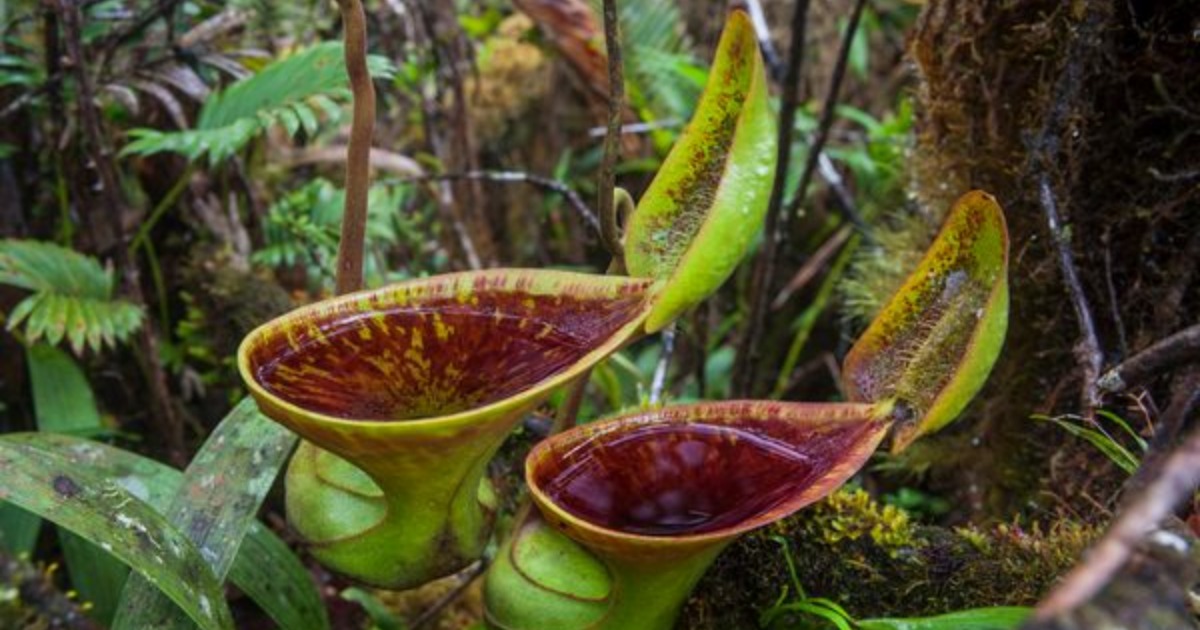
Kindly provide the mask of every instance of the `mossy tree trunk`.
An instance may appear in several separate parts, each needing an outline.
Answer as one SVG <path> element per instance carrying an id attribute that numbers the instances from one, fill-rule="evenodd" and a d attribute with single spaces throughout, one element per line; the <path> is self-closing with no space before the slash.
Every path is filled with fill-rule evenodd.
<path id="1" fill-rule="evenodd" d="M 816 507 L 781 525 L 808 595 L 834 598 L 857 616 L 935 614 L 965 607 L 1035 604 L 1104 528 L 1121 500 L 1128 476 L 1093 447 L 1051 424 L 1031 420 L 1032 413 L 1089 415 L 1088 352 L 1080 352 L 1080 294 L 1094 323 L 1098 360 L 1105 370 L 1195 322 L 1200 308 L 1200 70 L 1200 5 L 1192 1 L 932 0 L 925 5 L 908 45 L 916 73 L 917 126 L 911 176 L 917 209 L 932 233 L 954 198 L 972 187 L 990 191 L 1004 204 L 1012 237 L 1012 314 L 1006 347 L 986 389 L 957 426 L 914 447 L 888 467 L 919 475 L 925 490 L 952 500 L 954 522 L 1038 524 L 957 529 L 909 526 L 906 543 L 891 547 L 868 535 L 838 538 L 827 527 L 828 505 Z M 1099 597 L 1121 604 L 1046 628 L 1145 627 L 1194 627 L 1185 596 L 1197 569 L 1191 531 L 1176 532 L 1185 545 L 1168 558 L 1150 540 Z M 679 628 L 753 627 L 789 581 L 780 548 L 765 532 L 733 545 L 700 585 Z M 1153 443 L 1148 460 L 1167 450 L 1197 415 L 1191 408 L 1177 426 L 1165 426 L 1160 412 L 1189 388 L 1187 361 L 1092 401 L 1122 416 Z M 1045 181 L 1056 203 L 1061 227 L 1052 233 L 1039 184 Z M 1079 279 L 1076 295 L 1068 290 L 1062 258 L 1064 248 Z"/>

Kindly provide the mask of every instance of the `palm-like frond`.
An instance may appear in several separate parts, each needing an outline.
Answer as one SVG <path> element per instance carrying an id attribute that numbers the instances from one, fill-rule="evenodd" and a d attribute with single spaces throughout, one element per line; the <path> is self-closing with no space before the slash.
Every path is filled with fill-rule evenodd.
<path id="1" fill-rule="evenodd" d="M 675 0 L 630 0 L 621 4 L 619 8 L 622 41 L 628 70 L 627 79 L 633 91 L 630 98 L 643 101 L 658 119 L 673 118 L 681 121 L 688 120 L 703 88 L 706 75 L 703 64 L 692 56 L 691 43 L 685 34 L 682 14 Z"/>
<path id="2" fill-rule="evenodd" d="M 81 353 L 85 345 L 96 352 L 106 345 L 113 346 L 129 337 L 142 323 L 143 313 L 140 308 L 124 300 L 113 298 L 114 282 L 113 273 L 94 259 L 69 249 L 50 243 L 20 240 L 0 240 L 0 283 L 33 291 L 9 313 L 7 329 L 11 331 L 23 325 L 26 341 L 32 342 L 43 339 L 53 346 L 67 339 L 75 353 Z"/>
<path id="3" fill-rule="evenodd" d="M 326 121 L 340 119 L 341 104 L 349 99 L 348 78 L 343 64 L 342 44 L 328 41 L 272 63 L 257 74 L 232 84 L 229 88 L 209 98 L 202 107 L 194 129 L 177 131 L 146 129 L 130 130 L 131 141 L 121 153 L 145 155 L 161 152 L 175 152 L 195 161 L 207 154 L 210 163 L 218 163 L 230 157 L 272 126 L 281 124 L 290 136 L 302 129 L 311 136 L 319 131 L 323 114 Z M 372 76 L 385 77 L 392 75 L 392 66 L 385 58 L 373 56 L 368 59 Z"/>

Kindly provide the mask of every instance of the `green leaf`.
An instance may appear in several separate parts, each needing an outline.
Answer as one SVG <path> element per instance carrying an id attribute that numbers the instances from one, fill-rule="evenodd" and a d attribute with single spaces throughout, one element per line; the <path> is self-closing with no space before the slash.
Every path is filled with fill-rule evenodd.
<path id="1" fill-rule="evenodd" d="M 0 551 L 13 555 L 27 555 L 31 554 L 36 543 L 40 530 L 42 519 L 12 504 L 0 502 Z"/>
<path id="2" fill-rule="evenodd" d="M 43 344 L 34 344 L 26 349 L 35 414 L 39 431 L 88 437 L 102 433 L 104 429 L 92 389 L 82 371 L 68 354 L 54 347 Z M 106 625 L 111 621 L 128 571 L 124 565 L 104 550 L 60 526 L 59 537 L 71 582 L 83 601 L 91 602 L 90 615 Z"/>
<path id="3" fill-rule="evenodd" d="M 314 135 L 320 130 L 320 124 L 313 110 L 306 103 L 297 103 L 292 105 L 291 109 L 297 116 L 301 122 L 301 126 L 310 137 Z"/>
<path id="4" fill-rule="evenodd" d="M 775 170 L 775 119 L 769 107 L 766 78 L 753 27 L 744 11 L 733 10 L 720 41 L 707 85 L 692 121 L 674 146 L 629 221 L 625 246 L 626 264 L 631 276 L 661 278 L 665 283 L 647 321 L 647 332 L 656 332 L 717 289 L 736 268 L 762 223 Z"/>
<path id="5" fill-rule="evenodd" d="M 343 62 L 342 43 L 325 42 L 272 62 L 256 75 L 238 81 L 225 90 L 210 97 L 201 108 L 195 129 L 167 132 L 150 129 L 134 129 L 128 134 L 133 140 L 122 149 L 122 155 L 147 155 L 162 152 L 175 152 L 195 161 L 207 154 L 210 163 L 218 163 L 235 154 L 273 125 L 279 123 L 293 136 L 302 125 L 311 136 L 319 130 L 319 122 L 305 101 L 321 97 L 322 106 L 336 105 L 334 99 L 344 102 L 349 99 L 348 80 Z M 395 71 L 385 57 L 370 56 L 367 63 L 373 77 L 386 78 Z"/>
<path id="6" fill-rule="evenodd" d="M 959 199 L 949 213 L 942 228 L 918 266 L 850 350 L 844 362 L 843 379 L 848 398 L 853 401 L 894 403 L 893 416 L 896 423 L 893 450 L 898 452 L 920 436 L 938 430 L 956 418 L 982 386 L 1001 350 L 1007 326 L 1008 308 L 1008 237 L 1003 213 L 995 198 L 981 191 L 971 191 Z"/>
<path id="7" fill-rule="evenodd" d="M 189 465 L 182 485 L 166 514 L 196 545 L 218 579 L 225 577 L 260 506 L 297 439 L 291 432 L 260 414 L 253 400 L 247 398 L 231 411 L 210 436 Z M 187 627 L 186 621 L 171 603 L 150 581 L 140 577 L 134 577 L 127 583 L 113 628 L 162 628 Z"/>
<path id="8" fill-rule="evenodd" d="M 408 626 L 384 604 L 369 591 L 356 587 L 351 587 L 342 591 L 340 595 L 342 599 L 359 604 L 367 614 L 371 621 L 374 630 L 403 630 Z"/>
<path id="9" fill-rule="evenodd" d="M 229 572 L 229 580 L 260 606 L 282 630 L 329 630 L 328 614 L 321 596 L 309 576 L 308 570 L 286 544 L 267 529 L 255 522 L 251 527 Z"/>
<path id="10" fill-rule="evenodd" d="M 840 608 L 834 609 L 816 600 L 807 599 L 774 607 L 769 611 L 773 614 L 761 620 L 762 625 L 767 627 L 785 613 L 799 613 L 814 616 L 826 620 L 840 630 L 852 630 L 849 622 L 843 611 L 839 612 Z"/>
<path id="11" fill-rule="evenodd" d="M 14 331 L 23 326 L 27 343 L 44 339 L 53 346 L 66 338 L 77 353 L 82 352 L 84 344 L 98 352 L 105 344 L 111 346 L 128 338 L 142 324 L 142 311 L 132 303 L 112 297 L 114 286 L 111 270 L 105 268 L 96 260 L 52 243 L 12 239 L 0 241 L 0 283 L 35 292 L 19 303 L 10 314 L 7 328 Z"/>
<path id="12" fill-rule="evenodd" d="M 329 622 L 322 601 L 305 568 L 284 542 L 263 526 L 253 522 L 230 570 L 230 581 L 250 597 L 284 630 L 326 630 Z M 113 481 L 134 496 L 147 502 L 160 511 L 165 511 L 183 482 L 183 475 L 180 471 L 146 457 L 103 444 L 69 436 L 38 433 L 16 436 L 25 445 L 66 459 L 73 466 L 86 468 L 105 478 Z"/>
<path id="13" fill-rule="evenodd" d="M 26 348 L 26 356 L 38 429 L 45 432 L 61 433 L 87 437 L 103 432 L 103 427 L 92 389 L 82 371 L 68 354 L 54 347 L 43 344 L 34 344 Z"/>
<path id="14" fill-rule="evenodd" d="M 0 283 L 30 290 L 68 294 L 83 298 L 106 300 L 111 297 L 113 282 L 111 271 L 105 269 L 94 259 L 52 243 L 27 240 L 0 239 Z"/>
<path id="15" fill-rule="evenodd" d="M 992 607 L 967 610 L 927 618 L 885 619 L 860 620 L 857 624 L 859 630 L 1011 630 L 1020 626 L 1032 614 L 1032 609 L 1023 607 Z"/>
<path id="16" fill-rule="evenodd" d="M 1088 442 L 1126 473 L 1132 475 L 1140 465 L 1140 458 L 1117 441 L 1097 424 L 1093 427 L 1082 424 L 1084 420 L 1076 416 L 1049 417 L 1041 414 L 1033 414 L 1032 418 L 1036 420 L 1052 422 L 1071 434 Z M 1144 450 L 1146 444 L 1134 433 L 1139 441 L 1139 446 Z M 1119 424 L 1131 431 L 1122 419 Z"/>
<path id="17" fill-rule="evenodd" d="M 24 444 L 22 440 L 39 434 L 8 434 L 0 437 L 0 471 L 6 482 L 0 489 L 0 498 L 49 520 L 104 548 L 156 584 L 204 630 L 232 628 L 232 621 L 220 585 L 191 542 L 148 505 L 132 495 L 114 481 L 88 468 L 74 465 L 67 459 Z"/>

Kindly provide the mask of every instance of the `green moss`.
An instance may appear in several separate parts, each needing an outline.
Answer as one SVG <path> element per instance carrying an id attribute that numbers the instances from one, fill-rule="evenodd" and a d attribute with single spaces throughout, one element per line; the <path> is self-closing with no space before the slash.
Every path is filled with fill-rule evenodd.
<path id="1" fill-rule="evenodd" d="M 805 522 L 806 535 L 816 537 L 830 545 L 835 545 L 843 541 L 856 541 L 866 535 L 874 544 L 892 554 L 920 544 L 914 538 L 914 527 L 906 512 L 890 505 L 882 506 L 874 501 L 868 493 L 860 489 L 839 491 L 813 507 Z"/>
<path id="2" fill-rule="evenodd" d="M 865 327 L 899 289 L 907 277 L 917 266 L 937 232 L 942 218 L 949 209 L 949 205 L 938 209 L 930 209 L 935 215 L 927 216 L 901 211 L 888 213 L 881 218 L 881 224 L 871 227 L 872 245 L 861 248 L 856 254 L 846 277 L 839 286 L 843 304 L 843 312 L 861 327 Z"/>
<path id="3" fill-rule="evenodd" d="M 1065 521 L 1049 529 L 1012 524 L 954 529 L 921 525 L 899 508 L 880 505 L 863 490 L 843 490 L 762 532 L 753 533 L 736 542 L 721 556 L 694 593 L 677 627 L 698 630 L 755 627 L 759 613 L 773 604 L 789 581 L 785 560 L 770 536 L 781 535 L 787 537 L 801 583 L 810 597 L 827 597 L 844 605 L 854 617 L 926 616 L 959 609 L 1001 605 L 1029 605 L 1035 603 L 1054 579 L 1069 568 L 1098 533 L 1094 528 Z"/>

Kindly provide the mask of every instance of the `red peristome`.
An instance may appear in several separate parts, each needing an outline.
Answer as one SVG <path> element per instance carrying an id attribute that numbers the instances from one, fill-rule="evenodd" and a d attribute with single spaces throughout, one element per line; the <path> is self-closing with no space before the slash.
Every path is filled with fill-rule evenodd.
<path id="1" fill-rule="evenodd" d="M 604 298 L 564 285 L 560 294 L 532 293 L 528 282 L 506 283 L 502 276 L 475 278 L 468 295 L 434 289 L 424 296 L 409 296 L 407 303 L 388 305 L 386 295 L 372 301 L 369 309 L 339 309 L 274 330 L 250 351 L 249 360 L 254 377 L 269 393 L 306 410 L 340 418 L 378 421 L 414 419 L 455 413 L 508 398 L 569 367 L 639 315 L 643 303 L 645 284 Z"/>
<path id="2" fill-rule="evenodd" d="M 555 445 L 531 467 L 531 481 L 552 501 L 572 514 L 595 525 L 628 534 L 655 536 L 702 534 L 760 524 L 782 516 L 825 494 L 858 468 L 846 469 L 846 464 L 869 453 L 881 433 L 880 424 L 868 418 L 834 423 L 808 424 L 778 419 L 729 420 L 699 419 L 692 421 L 676 417 L 628 424 Z M 816 484 L 824 484 L 818 493 L 813 491 Z"/>

